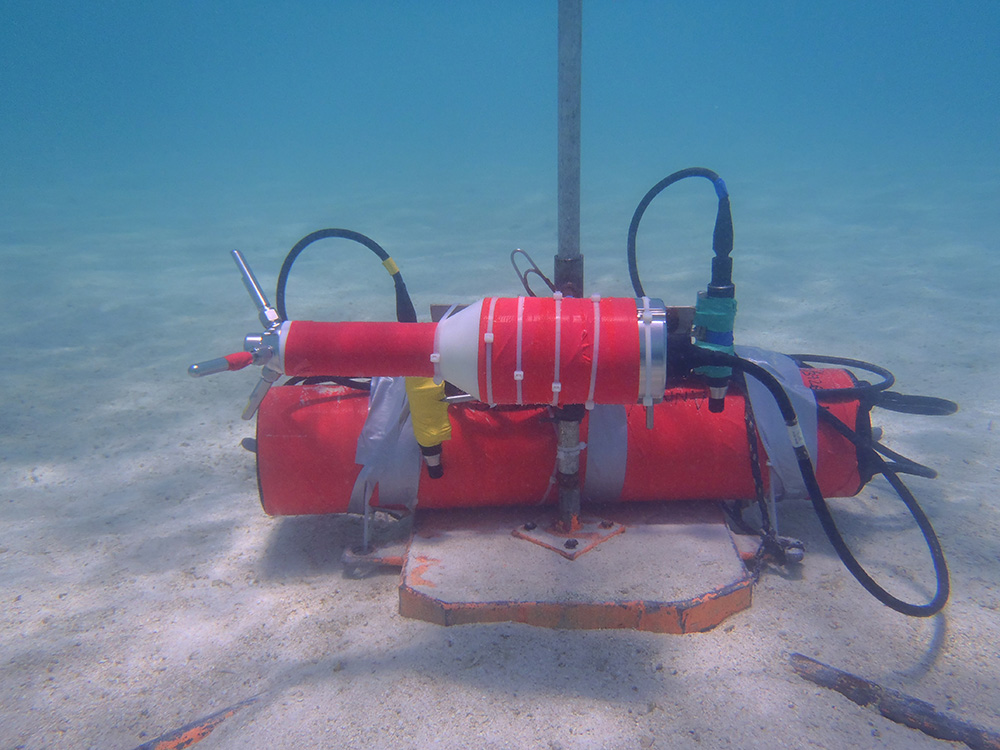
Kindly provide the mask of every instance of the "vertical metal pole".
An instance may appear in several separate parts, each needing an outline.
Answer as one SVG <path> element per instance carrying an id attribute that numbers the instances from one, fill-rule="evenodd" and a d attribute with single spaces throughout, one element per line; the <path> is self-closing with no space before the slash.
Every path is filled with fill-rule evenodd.
<path id="1" fill-rule="evenodd" d="M 556 409 L 557 425 L 557 460 L 556 471 L 559 490 L 559 525 L 563 532 L 572 532 L 580 529 L 581 491 L 579 484 L 580 454 L 580 423 L 585 411 L 583 405 L 571 405 Z"/>
<path id="2" fill-rule="evenodd" d="M 555 287 L 566 295 L 578 297 L 583 296 L 583 260 L 580 247 L 580 168 L 582 0 L 558 0 L 558 253 L 555 259 Z"/>
<path id="3" fill-rule="evenodd" d="M 558 0 L 558 252 L 555 258 L 555 289 L 567 296 L 579 297 L 583 295 L 583 258 L 580 247 L 580 183 L 582 0 Z M 583 405 L 570 405 L 556 409 L 558 440 L 557 476 L 559 484 L 559 523 L 563 531 L 570 533 L 580 528 L 579 446 L 580 422 L 584 414 Z"/>

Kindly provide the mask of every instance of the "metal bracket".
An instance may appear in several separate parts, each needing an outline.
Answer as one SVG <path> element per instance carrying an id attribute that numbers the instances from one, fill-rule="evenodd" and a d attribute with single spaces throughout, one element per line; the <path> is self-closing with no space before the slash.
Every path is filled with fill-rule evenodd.
<path id="1" fill-rule="evenodd" d="M 542 518 L 527 522 L 512 531 L 513 536 L 536 544 L 551 550 L 570 560 L 574 560 L 604 542 L 625 531 L 627 526 L 607 519 L 590 519 L 580 518 L 576 529 L 564 530 L 564 526 L 555 515 L 548 515 Z"/>

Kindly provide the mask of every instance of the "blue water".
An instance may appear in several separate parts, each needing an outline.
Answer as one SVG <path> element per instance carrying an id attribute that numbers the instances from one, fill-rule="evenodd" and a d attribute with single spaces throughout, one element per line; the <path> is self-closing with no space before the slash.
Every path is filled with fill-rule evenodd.
<path id="1" fill-rule="evenodd" d="M 421 312 L 429 301 L 518 291 L 505 257 L 522 245 L 547 269 L 555 247 L 556 3 L 420 3 L 312 2 L 40 3 L 15 0 L 0 4 L 0 248 L 3 297 L 25 317 L 12 336 L 27 353 L 71 341 L 94 353 L 111 325 L 140 338 L 181 310 L 208 327 L 247 309 L 224 251 L 245 249 L 268 288 L 284 253 L 301 235 L 326 225 L 352 228 L 375 237 L 401 263 Z M 876 280 L 891 272 L 909 276 L 915 292 L 934 286 L 936 301 L 970 293 L 985 310 L 972 325 L 1000 317 L 992 287 L 1000 272 L 994 251 L 1000 220 L 1000 5 L 994 2 L 738 3 L 587 2 L 584 10 L 582 239 L 589 291 L 629 295 L 623 240 L 633 207 L 649 186 L 676 169 L 697 164 L 718 170 L 731 186 L 736 227 L 736 274 L 747 331 L 810 309 L 818 282 L 838 277 L 844 290 L 861 283 L 869 300 L 884 296 Z M 647 289 L 673 303 L 688 304 L 706 279 L 714 201 L 707 181 L 688 181 L 659 198 L 643 222 L 639 253 Z M 304 258 L 290 289 L 303 316 L 387 318 L 389 303 L 361 303 L 372 283 L 372 259 L 345 250 Z M 831 325 L 831 333 L 860 323 L 861 311 Z M 774 287 L 784 290 L 784 310 L 769 303 Z M 346 303 L 330 305 L 330 287 Z"/>
<path id="2" fill-rule="evenodd" d="M 186 363 L 236 348 L 253 315 L 225 252 L 243 248 L 268 290 L 286 249 L 307 232 L 331 225 L 372 235 L 399 261 L 422 316 L 429 303 L 519 291 L 506 255 L 520 245 L 548 269 L 556 246 L 556 4 L 304 2 L 45 3 L 13 1 L 0 3 L 0 294 L 18 321 L 8 335 L 26 371 L 51 374 L 18 386 L 46 389 L 41 401 L 55 419 L 75 402 L 64 382 L 100 372 L 191 387 L 181 376 Z M 583 35 L 582 237 L 588 292 L 629 295 L 623 243 L 631 212 L 647 188 L 677 168 L 702 164 L 722 173 L 733 195 L 740 340 L 785 350 L 802 348 L 878 358 L 889 345 L 936 385 L 952 381 L 952 368 L 983 368 L 979 343 L 998 334 L 1000 258 L 1000 4 L 994 2 L 744 3 L 586 2 Z M 707 279 L 714 197 L 707 181 L 692 180 L 669 189 L 647 212 L 640 235 L 640 266 L 646 288 L 671 304 L 690 304 Z M 330 246 L 303 255 L 288 288 L 292 317 L 391 319 L 389 287 L 367 251 Z M 10 432 L 34 428 L 38 416 L 10 409 L 2 417 Z"/>
<path id="3" fill-rule="evenodd" d="M 624 241 L 632 210 L 649 187 L 676 169 L 697 165 L 718 170 L 733 193 L 738 343 L 857 357 L 883 363 L 899 376 L 900 390 L 961 400 L 962 412 L 941 421 L 880 414 L 892 447 L 942 471 L 939 481 L 918 486 L 951 561 L 955 588 L 947 649 L 939 653 L 945 620 L 903 624 L 887 611 L 865 609 L 846 573 L 817 574 L 829 554 L 816 554 L 804 580 L 766 577 L 764 595 L 730 638 L 676 641 L 536 633 L 518 693 L 507 691 L 509 645 L 465 631 L 442 635 L 390 616 L 393 582 L 344 582 L 324 524 L 309 543 L 300 527 L 260 518 L 251 458 L 238 445 L 254 428 L 238 418 L 257 375 L 247 372 L 192 381 L 186 365 L 234 351 L 258 323 L 227 253 L 239 246 L 269 292 L 285 252 L 310 230 L 337 225 L 370 234 L 398 260 L 422 317 L 429 303 L 519 292 L 506 255 L 522 246 L 548 271 L 556 246 L 556 1 L 474 2 L 0 0 L 0 282 L 6 361 L 0 381 L 0 574 L 7 593 L 0 628 L 6 679 L 0 691 L 0 741 L 9 746 L 130 746 L 144 730 L 183 724 L 225 697 L 311 681 L 309 666 L 347 649 L 351 697 L 309 694 L 333 724 L 372 720 L 356 707 L 410 706 L 433 680 L 461 738 L 474 709 L 496 719 L 503 732 L 533 727 L 531 716 L 593 717 L 595 747 L 639 737 L 598 732 L 641 708 L 661 746 L 675 746 L 674 725 L 744 727 L 744 746 L 774 742 L 755 728 L 776 725 L 790 747 L 814 742 L 817 724 L 841 726 L 840 746 L 865 746 L 870 723 L 791 689 L 779 661 L 791 647 L 877 668 L 899 688 L 896 670 L 926 663 L 930 675 L 913 693 L 995 716 L 999 513 L 996 509 L 1000 294 L 1000 1 L 584 2 L 582 237 L 588 292 L 630 296 Z M 658 197 L 643 219 L 638 252 L 645 288 L 670 304 L 689 304 L 708 281 L 714 194 L 705 180 L 689 180 Z M 320 319 L 391 319 L 390 282 L 367 251 L 330 241 L 301 256 L 289 285 L 289 314 Z M 867 493 L 849 531 L 894 580 L 930 580 L 910 523 Z M 398 644 L 412 643 L 431 677 L 417 685 L 393 666 Z M 307 629 L 334 617 L 330 586 L 343 587 L 350 618 L 345 636 Z M 381 658 L 351 643 L 372 617 Z M 283 556 L 311 561 L 274 580 L 265 569 Z M 433 733 L 442 717 L 433 714 L 403 728 Z M 810 515 L 797 530 L 824 545 Z M 376 615 L 369 587 L 381 585 L 387 595 Z M 295 720 L 268 729 L 283 738 Z"/>
<path id="4" fill-rule="evenodd" d="M 427 211 L 428 221 L 446 224 L 455 198 L 473 188 L 486 205 L 507 204 L 527 193 L 553 194 L 555 147 L 555 3 L 420 3 L 308 2 L 44 3 L 12 1 L 0 6 L 0 143 L 4 237 L 20 240 L 63 224 L 106 230 L 123 224 L 175 229 L 266 214 L 351 222 L 355 200 L 376 199 Z M 865 190 L 869 181 L 893 176 L 921 180 L 929 191 L 995 183 L 1000 119 L 1000 5 L 985 2 L 792 3 L 587 3 L 584 13 L 584 209 L 612 199 L 631 205 L 658 177 L 691 163 L 711 166 L 737 186 L 767 180 L 807 193 L 826 184 Z M 435 211 L 423 207 L 430 197 L 438 199 Z"/>

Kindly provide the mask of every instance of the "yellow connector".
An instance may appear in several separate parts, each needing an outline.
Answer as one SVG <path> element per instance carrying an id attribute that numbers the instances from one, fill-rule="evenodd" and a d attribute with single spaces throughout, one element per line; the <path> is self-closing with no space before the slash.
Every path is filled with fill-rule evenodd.
<path id="1" fill-rule="evenodd" d="M 414 433 L 419 445 L 423 447 L 434 447 L 451 437 L 451 427 L 448 415 L 448 404 L 442 400 L 445 394 L 444 384 L 435 384 L 432 378 L 422 377 L 407 377 L 405 383 L 410 409 Z"/>

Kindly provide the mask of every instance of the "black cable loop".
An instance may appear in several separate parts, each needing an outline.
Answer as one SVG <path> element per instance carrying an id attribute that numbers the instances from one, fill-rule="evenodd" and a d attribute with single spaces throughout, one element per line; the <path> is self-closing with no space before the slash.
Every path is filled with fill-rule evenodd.
<path id="1" fill-rule="evenodd" d="M 796 451 L 800 472 L 814 509 L 822 527 L 838 556 L 853 576 L 872 596 L 891 609 L 910 616 L 927 617 L 938 613 L 944 606 L 949 596 L 950 586 L 947 566 L 943 551 L 928 518 L 913 495 L 888 464 L 872 449 L 871 458 L 896 492 L 916 522 L 924 538 L 931 556 L 936 578 L 936 593 L 928 604 L 912 604 L 891 594 L 871 577 L 853 554 L 840 532 L 819 487 L 808 453 L 803 446 L 797 446 Z M 696 355 L 702 360 L 698 365 L 705 364 L 731 367 L 747 374 L 761 382 L 774 398 L 787 425 L 797 427 L 797 419 L 791 401 L 778 380 L 764 368 L 734 355 L 700 349 Z"/>
<path id="2" fill-rule="evenodd" d="M 875 393 L 886 390 L 894 384 L 895 378 L 892 372 L 885 368 L 868 362 L 849 358 L 824 355 L 804 354 L 790 354 L 788 355 L 800 368 L 808 367 L 809 363 L 831 364 L 836 366 L 863 370 L 880 376 L 882 380 L 874 384 L 862 383 L 856 386 L 840 388 L 826 388 L 814 392 L 819 396 L 838 396 L 871 397 Z"/>
<path id="3" fill-rule="evenodd" d="M 329 238 L 343 238 L 359 243 L 371 250 L 384 262 L 390 260 L 389 254 L 376 242 L 367 236 L 352 230 L 333 228 L 314 231 L 305 236 L 294 245 L 285 258 L 278 276 L 275 300 L 275 308 L 282 320 L 288 320 L 285 304 L 285 290 L 289 273 L 294 262 L 304 249 L 317 240 Z M 417 318 L 414 308 L 401 274 L 397 269 L 392 275 L 395 288 L 396 302 L 396 314 L 398 322 L 416 322 Z"/>
<path id="4" fill-rule="evenodd" d="M 716 258 L 713 262 L 713 285 L 729 287 L 730 291 L 724 296 L 731 296 L 731 263 L 728 258 L 733 248 L 733 233 L 728 192 L 724 182 L 718 174 L 706 168 L 694 167 L 680 170 L 666 177 L 651 188 L 641 200 L 634 213 L 629 227 L 627 239 L 627 259 L 630 276 L 634 291 L 637 297 L 646 296 L 640 280 L 637 266 L 636 247 L 638 227 L 644 213 L 653 199 L 666 188 L 683 179 L 691 177 L 703 177 L 713 182 L 719 202 L 719 207 L 713 237 L 713 248 Z M 716 279 L 717 273 L 722 275 Z"/>

